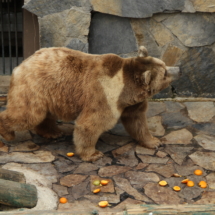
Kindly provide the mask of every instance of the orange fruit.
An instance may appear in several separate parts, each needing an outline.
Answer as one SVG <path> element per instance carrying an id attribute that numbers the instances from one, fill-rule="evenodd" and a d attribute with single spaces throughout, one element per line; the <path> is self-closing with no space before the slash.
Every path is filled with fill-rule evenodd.
<path id="1" fill-rule="evenodd" d="M 101 180 L 100 183 L 100 184 L 105 185 L 107 185 L 109 181 L 105 180 Z"/>
<path id="2" fill-rule="evenodd" d="M 108 204 L 108 201 L 100 201 L 98 204 L 99 206 L 103 208 L 108 206 L 109 202 Z"/>
<path id="3" fill-rule="evenodd" d="M 194 171 L 194 174 L 199 176 L 203 174 L 202 170 L 197 169 L 197 170 Z"/>
<path id="4" fill-rule="evenodd" d="M 100 185 L 100 180 L 95 180 L 93 183 L 93 185 L 98 186 Z"/>
<path id="5" fill-rule="evenodd" d="M 164 181 L 160 181 L 159 184 L 161 186 L 166 186 L 167 184 L 167 182 L 163 180 Z"/>
<path id="6" fill-rule="evenodd" d="M 181 189 L 179 186 L 175 186 L 174 185 L 173 190 L 178 191 L 182 190 Z"/>
<path id="7" fill-rule="evenodd" d="M 67 198 L 63 197 L 62 197 L 59 199 L 60 203 L 64 204 L 68 202 Z"/>
<path id="8" fill-rule="evenodd" d="M 97 189 L 93 190 L 93 194 L 94 192 L 95 194 L 100 192 L 102 190 L 100 189 Z"/>
<path id="9" fill-rule="evenodd" d="M 190 179 L 185 179 L 181 181 L 181 183 L 186 184 L 189 180 Z"/>
<path id="10" fill-rule="evenodd" d="M 188 187 L 193 187 L 194 186 L 194 182 L 192 181 L 188 181 L 187 184 Z"/>
<path id="11" fill-rule="evenodd" d="M 66 154 L 68 155 L 66 156 L 70 157 L 74 156 L 74 153 L 72 152 L 70 152 Z"/>
<path id="12" fill-rule="evenodd" d="M 207 183 L 204 181 L 200 181 L 198 185 L 202 188 L 206 188 L 207 187 Z"/>

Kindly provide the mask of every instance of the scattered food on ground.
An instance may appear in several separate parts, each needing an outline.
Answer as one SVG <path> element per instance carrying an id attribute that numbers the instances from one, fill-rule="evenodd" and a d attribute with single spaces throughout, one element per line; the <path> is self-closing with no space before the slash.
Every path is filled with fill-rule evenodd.
<path id="1" fill-rule="evenodd" d="M 190 180 L 191 181 L 189 181 L 186 183 L 188 187 L 193 187 L 195 185 L 194 182 Z"/>
<path id="2" fill-rule="evenodd" d="M 68 202 L 67 198 L 63 197 L 62 196 L 59 200 L 60 203 L 64 204 Z"/>
<path id="3" fill-rule="evenodd" d="M 164 181 L 160 181 L 159 184 L 161 186 L 166 186 L 168 183 L 167 182 L 163 180 Z"/>
<path id="4" fill-rule="evenodd" d="M 97 189 L 93 190 L 93 194 L 94 192 L 95 194 L 100 192 L 102 190 L 100 189 Z"/>
<path id="5" fill-rule="evenodd" d="M 98 204 L 99 206 L 103 208 L 109 206 L 109 205 L 108 201 L 100 201 Z"/>
<path id="6" fill-rule="evenodd" d="M 199 176 L 203 174 L 203 171 L 198 169 L 194 171 L 194 174 Z"/>
<path id="7" fill-rule="evenodd" d="M 174 186 L 173 189 L 175 191 L 180 191 L 182 189 L 178 186 Z"/>
<path id="8" fill-rule="evenodd" d="M 201 181 L 200 180 L 199 185 L 201 188 L 206 188 L 207 187 L 207 183 L 205 181 Z"/>
<path id="9" fill-rule="evenodd" d="M 70 152 L 66 154 L 68 155 L 66 156 L 70 157 L 74 156 L 74 153 L 72 152 Z"/>
<path id="10" fill-rule="evenodd" d="M 190 180 L 189 179 L 185 179 L 181 181 L 181 183 L 186 184 L 188 184 L 186 183 Z"/>
<path id="11" fill-rule="evenodd" d="M 93 185 L 98 186 L 100 185 L 100 180 L 95 180 L 93 183 Z"/>
<path id="12" fill-rule="evenodd" d="M 100 184 L 103 185 L 107 185 L 108 183 L 108 181 L 106 180 L 101 180 Z"/>

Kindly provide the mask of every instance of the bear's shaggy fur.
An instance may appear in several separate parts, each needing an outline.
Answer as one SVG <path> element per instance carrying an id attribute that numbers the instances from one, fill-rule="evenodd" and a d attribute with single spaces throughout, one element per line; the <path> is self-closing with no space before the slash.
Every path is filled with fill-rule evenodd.
<path id="1" fill-rule="evenodd" d="M 85 161 L 93 161 L 98 159 L 104 155 L 95 149 L 96 142 L 102 133 L 112 128 L 120 118 L 126 129 L 131 136 L 138 141 L 140 145 L 151 148 L 159 146 L 159 140 L 151 135 L 148 129 L 145 113 L 147 108 L 147 99 L 158 92 L 167 87 L 172 80 L 172 76 L 168 73 L 164 62 L 156 58 L 147 56 L 147 51 L 144 47 L 140 47 L 138 57 L 125 59 L 113 54 L 96 55 L 88 54 L 65 48 L 45 48 L 38 51 L 14 69 L 11 79 L 10 88 L 8 95 L 7 109 L 0 114 L 0 134 L 7 140 L 12 140 L 15 136 L 14 131 L 35 129 L 36 133 L 47 138 L 55 138 L 62 134 L 56 124 L 56 120 L 70 121 L 75 120 L 74 139 L 77 154 Z"/>

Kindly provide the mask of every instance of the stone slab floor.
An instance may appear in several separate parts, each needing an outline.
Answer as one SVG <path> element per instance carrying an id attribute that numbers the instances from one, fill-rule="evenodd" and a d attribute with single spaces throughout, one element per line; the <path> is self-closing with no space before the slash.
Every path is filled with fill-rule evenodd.
<path id="1" fill-rule="evenodd" d="M 7 142 L 0 138 L 0 164 L 2 168 L 22 172 L 26 175 L 26 183 L 34 184 L 37 187 L 39 199 L 36 207 L 30 210 L 63 210 L 76 211 L 76 215 L 82 212 L 93 212 L 100 211 L 106 214 L 113 213 L 124 210 L 126 204 L 215 204 L 215 106 L 214 102 L 180 102 L 164 101 L 162 102 L 150 102 L 149 106 L 148 117 L 148 122 L 152 134 L 160 138 L 164 145 L 157 150 L 148 149 L 140 147 L 128 135 L 121 124 L 117 124 L 115 128 L 103 134 L 98 141 L 97 148 L 102 151 L 105 155 L 102 159 L 92 163 L 88 162 L 82 162 L 76 155 L 72 157 L 67 157 L 67 152 L 74 152 L 74 146 L 71 142 L 73 128 L 73 124 L 67 124 L 59 123 L 60 128 L 63 130 L 65 135 L 61 138 L 54 140 L 49 140 L 39 137 L 33 132 L 26 131 L 17 133 L 16 141 Z M 92 191 L 95 187 L 92 182 L 98 179 L 109 179 L 109 185 L 101 187 L 101 192 L 93 195 Z M 187 187 L 186 184 L 181 184 L 181 180 L 187 177 L 195 182 L 195 187 Z M 98 208 L 98 202 L 102 200 L 108 200 L 111 206 L 106 208 Z M 203 189 L 198 186 L 198 182 L 202 180 L 208 182 L 208 187 Z M 203 172 L 203 176 L 194 176 L 193 171 L 200 168 Z M 157 183 L 161 180 L 166 180 L 169 184 L 165 187 L 160 187 Z M 63 204 L 59 204 L 59 197 L 66 197 L 69 203 Z M 172 187 L 177 185 L 181 187 L 181 191 L 177 192 L 173 191 Z M 11 208 L 0 206 L 0 210 L 14 210 Z M 173 173 L 177 173 L 183 177 L 172 177 Z"/>

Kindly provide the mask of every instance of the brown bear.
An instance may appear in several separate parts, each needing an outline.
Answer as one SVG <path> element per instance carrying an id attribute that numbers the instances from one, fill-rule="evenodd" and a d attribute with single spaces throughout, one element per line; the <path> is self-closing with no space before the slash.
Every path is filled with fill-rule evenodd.
<path id="1" fill-rule="evenodd" d="M 143 146 L 150 148 L 154 148 L 160 145 L 160 141 L 152 136 L 149 132 L 146 119 L 147 99 L 167 87 L 173 79 L 179 76 L 179 69 L 175 69 L 171 70 L 166 67 L 164 62 L 156 58 L 148 56 L 146 48 L 141 46 L 137 57 L 124 59 L 114 54 L 108 54 L 98 55 L 88 54 L 62 47 L 48 48 L 41 49 L 27 59 L 14 69 L 11 79 L 10 88 L 8 94 L 8 98 L 7 109 L 0 114 L 0 133 L 7 141 L 12 140 L 15 136 L 15 131 L 28 130 L 35 129 L 37 134 L 47 138 L 56 138 L 62 134 L 56 124 L 56 120 L 70 121 L 75 120 L 74 139 L 74 143 L 76 147 L 76 153 L 85 161 L 95 161 L 104 155 L 95 149 L 96 142 L 102 133 L 110 129 L 117 123 L 120 118 L 127 132 Z"/>

